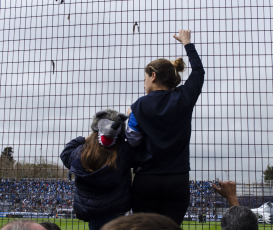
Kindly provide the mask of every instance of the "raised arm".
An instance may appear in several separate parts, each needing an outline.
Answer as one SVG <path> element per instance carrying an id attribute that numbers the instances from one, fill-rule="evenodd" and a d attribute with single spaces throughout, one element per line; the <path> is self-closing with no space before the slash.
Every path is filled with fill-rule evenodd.
<path id="1" fill-rule="evenodd" d="M 66 145 L 60 156 L 61 159 L 64 165 L 69 169 L 70 169 L 71 165 L 74 160 L 78 155 L 80 152 L 82 148 L 84 143 L 85 143 L 85 138 L 83 137 L 78 137 L 72 140 L 68 143 Z"/>
<path id="2" fill-rule="evenodd" d="M 236 192 L 236 183 L 232 181 L 220 181 L 218 186 L 214 184 L 212 185 L 216 192 L 218 192 L 220 195 L 228 200 L 230 207 L 235 206 L 239 206 L 238 197 L 237 199 Z"/>
<path id="3" fill-rule="evenodd" d="M 192 71 L 185 83 L 183 87 L 186 87 L 192 102 L 192 104 L 195 104 L 201 92 L 202 87 L 203 85 L 205 72 L 200 58 L 195 48 L 194 44 L 191 43 L 191 31 L 189 30 L 180 30 L 178 36 L 174 34 L 174 38 L 183 44 L 187 53 L 192 70 Z"/>

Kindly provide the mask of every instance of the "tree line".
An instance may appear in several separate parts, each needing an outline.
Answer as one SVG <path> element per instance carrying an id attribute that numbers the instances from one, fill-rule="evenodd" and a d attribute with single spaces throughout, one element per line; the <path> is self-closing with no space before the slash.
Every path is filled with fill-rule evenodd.
<path id="1" fill-rule="evenodd" d="M 68 176 L 68 170 L 62 166 L 59 165 L 55 163 L 48 163 L 42 156 L 39 163 L 30 163 L 18 162 L 14 160 L 13 153 L 14 155 L 13 147 L 9 146 L 5 147 L 1 153 L 0 160 L 0 179 L 9 178 L 17 178 L 15 179 L 26 178 L 67 178 Z"/>
<path id="2" fill-rule="evenodd" d="M 68 170 L 62 166 L 52 163 L 48 163 L 42 158 L 39 163 L 24 163 L 15 161 L 13 155 L 14 152 L 12 147 L 9 146 L 4 148 L 5 149 L 1 152 L 0 161 L 0 179 L 3 178 L 67 178 L 68 174 Z M 273 166 L 268 165 L 264 172 L 263 171 L 263 176 L 264 182 L 269 183 L 273 180 Z"/>

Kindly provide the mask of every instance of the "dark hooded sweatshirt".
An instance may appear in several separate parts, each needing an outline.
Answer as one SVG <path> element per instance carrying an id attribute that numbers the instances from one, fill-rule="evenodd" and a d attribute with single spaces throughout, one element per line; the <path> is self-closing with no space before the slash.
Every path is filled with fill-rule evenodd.
<path id="1" fill-rule="evenodd" d="M 133 104 L 131 106 L 132 112 L 144 135 L 144 142 L 141 146 L 142 148 L 139 152 L 139 154 L 142 158 L 142 163 L 136 170 L 137 173 L 142 174 L 175 174 L 188 172 L 190 170 L 189 153 L 189 148 L 191 133 L 191 122 L 193 109 L 200 94 L 203 85 L 205 72 L 201 61 L 194 45 L 190 43 L 185 46 L 186 51 L 191 65 L 192 71 L 190 75 L 183 85 L 170 90 L 161 90 L 153 91 L 147 95 L 140 98 Z"/>
<path id="2" fill-rule="evenodd" d="M 73 206 L 78 218 L 82 220 L 87 221 L 98 216 L 120 213 L 124 213 L 131 208 L 130 194 L 131 178 L 131 172 L 130 172 L 132 156 L 132 149 L 128 143 L 124 141 L 120 144 L 117 160 L 117 169 L 110 169 L 109 167 L 105 166 L 94 172 L 86 172 L 84 168 L 82 167 L 80 154 L 86 139 L 83 137 L 77 137 L 66 145 L 60 156 L 65 166 L 70 169 L 70 173 L 75 175 L 75 184 L 76 188 Z"/>

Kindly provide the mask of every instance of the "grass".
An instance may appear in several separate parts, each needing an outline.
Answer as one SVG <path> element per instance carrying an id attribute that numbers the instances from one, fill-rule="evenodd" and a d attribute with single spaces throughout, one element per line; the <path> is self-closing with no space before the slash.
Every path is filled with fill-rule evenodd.
<path id="1" fill-rule="evenodd" d="M 88 223 L 84 223 L 84 222 L 77 219 L 60 219 L 48 218 L 50 219 L 44 218 L 33 219 L 31 220 L 34 221 L 38 223 L 45 222 L 52 222 L 56 224 L 63 230 L 88 230 Z M 184 221 L 182 226 L 181 226 L 183 230 L 221 230 L 220 223 L 221 222 L 208 222 L 204 224 L 199 224 L 198 222 L 194 221 Z M 259 230 L 273 230 L 273 225 L 263 224 L 259 224 Z M 14 220 L 13 218 L 0 218 L 0 228 L 5 225 L 5 224 Z"/>

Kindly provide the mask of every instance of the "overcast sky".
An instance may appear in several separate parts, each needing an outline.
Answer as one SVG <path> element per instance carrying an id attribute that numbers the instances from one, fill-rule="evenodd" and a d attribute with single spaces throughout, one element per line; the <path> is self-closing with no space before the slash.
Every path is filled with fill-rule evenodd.
<path id="1" fill-rule="evenodd" d="M 184 48 L 171 36 L 180 29 L 192 29 L 192 40 L 200 55 L 206 72 L 203 90 L 194 111 L 192 123 L 191 154 L 191 179 L 228 179 L 246 182 L 253 181 L 261 181 L 263 172 L 269 163 L 273 166 L 273 119 L 272 94 L 273 90 L 272 75 L 272 21 L 273 9 L 269 0 L 259 1 L 255 0 L 245 1 L 241 0 L 227 1 L 202 0 L 194 1 L 184 0 L 154 1 L 150 0 L 118 1 L 84 1 L 64 0 L 64 2 L 52 0 L 14 0 L 0 2 L 0 58 L 1 62 L 0 115 L 0 148 L 13 145 L 15 160 L 30 162 L 39 161 L 41 155 L 47 160 L 61 163 L 58 156 L 67 142 L 80 135 L 85 137 L 90 131 L 89 125 L 95 112 L 107 108 L 112 108 L 125 113 L 128 107 L 138 98 L 144 95 L 144 68 L 150 61 L 162 57 L 173 60 L 182 56 L 187 64 L 188 69 L 183 73 L 183 80 L 187 79 L 191 70 Z M 132 30 L 136 21 L 135 32 Z"/>

